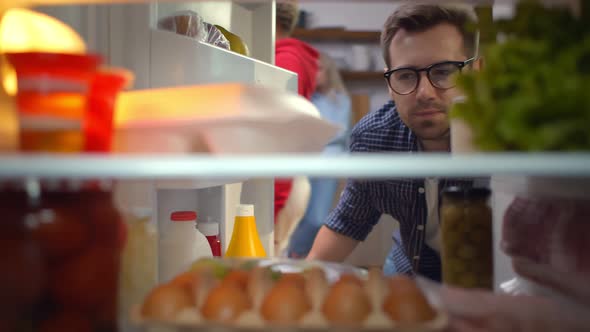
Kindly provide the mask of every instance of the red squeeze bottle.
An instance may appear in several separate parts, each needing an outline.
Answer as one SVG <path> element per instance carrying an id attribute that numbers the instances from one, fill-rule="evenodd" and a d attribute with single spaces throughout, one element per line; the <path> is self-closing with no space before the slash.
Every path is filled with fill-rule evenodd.
<path id="1" fill-rule="evenodd" d="M 208 217 L 206 221 L 201 221 L 197 223 L 197 228 L 207 239 L 212 251 L 213 257 L 222 257 L 222 251 L 219 230 L 219 223 L 210 220 L 212 219 Z"/>

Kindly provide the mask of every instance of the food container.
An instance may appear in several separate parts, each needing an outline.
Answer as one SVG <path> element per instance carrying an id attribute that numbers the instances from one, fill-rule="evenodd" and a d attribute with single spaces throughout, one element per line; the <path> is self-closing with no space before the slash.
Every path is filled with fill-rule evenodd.
<path id="1" fill-rule="evenodd" d="M 169 331 L 207 331 L 213 329 L 232 331 L 276 330 L 301 331 L 340 331 L 344 330 L 369 331 L 443 331 L 447 324 L 447 316 L 431 307 L 413 280 L 405 275 L 386 279 L 379 270 L 368 271 L 341 264 L 284 259 L 202 259 L 167 283 L 155 287 L 131 313 L 131 319 L 138 331 L 158 331 L 163 328 Z"/>
<path id="2" fill-rule="evenodd" d="M 487 189 L 481 188 L 464 189 L 459 187 L 448 187 L 443 193 L 443 203 L 441 208 L 442 260 L 443 283 L 457 287 L 488 289 L 493 289 L 493 254 L 492 231 L 492 215 L 491 210 L 487 203 L 491 192 Z"/>
<path id="3" fill-rule="evenodd" d="M 182 10 L 171 14 L 158 20 L 157 27 L 162 30 L 174 32 L 174 33 L 185 36 L 228 50 L 230 49 L 230 42 L 217 27 L 204 21 L 202 17 L 197 12 L 190 10 Z"/>
<path id="4" fill-rule="evenodd" d="M 492 188 L 494 192 L 494 232 L 498 236 L 496 254 L 503 258 L 496 265 L 497 290 L 512 294 L 521 294 L 546 296 L 564 302 L 580 303 L 590 305 L 590 287 L 587 281 L 590 276 L 590 260 L 586 254 L 590 248 L 588 237 L 590 233 L 590 195 L 588 189 L 590 185 L 590 179 L 573 177 L 525 177 L 497 176 L 492 178 Z"/>
<path id="5" fill-rule="evenodd" d="M 89 152 L 107 152 L 111 150 L 114 124 L 114 113 L 116 100 L 120 91 L 130 84 L 133 79 L 133 75 L 129 71 L 118 68 L 110 68 L 108 69 L 102 69 L 96 72 L 90 84 L 90 88 L 87 97 L 87 112 L 84 118 L 84 128 L 85 144 L 84 151 Z"/>
<path id="6" fill-rule="evenodd" d="M 167 153 L 208 152 L 214 154 L 247 154 L 320 152 L 338 131 L 338 127 L 320 118 L 319 113 L 313 104 L 297 94 L 258 86 L 230 83 L 131 91 L 123 93 L 117 101 L 116 123 L 117 129 L 117 150 L 122 152 Z M 301 132 L 306 132 L 305 138 L 301 136 Z"/>
<path id="7" fill-rule="evenodd" d="M 132 76 L 128 71 L 99 69 L 102 60 L 99 55 L 86 55 L 31 52 L 33 53 L 10 53 L 5 55 L 16 71 L 18 83 L 17 104 L 20 128 L 20 151 L 66 152 L 73 153 L 85 151 L 90 152 L 105 152 L 110 150 L 114 102 L 118 92 L 128 84 Z"/>
<path id="8" fill-rule="evenodd" d="M 3 220 L 0 224 L 1 261 L 11 267 L 2 270 L 0 291 L 3 299 L 0 309 L 2 313 L 2 323 L 10 324 L 7 331 L 116 331 L 117 290 L 120 254 L 125 241 L 125 226 L 112 202 L 109 181 L 48 181 L 28 180 L 0 182 L 0 210 Z"/>

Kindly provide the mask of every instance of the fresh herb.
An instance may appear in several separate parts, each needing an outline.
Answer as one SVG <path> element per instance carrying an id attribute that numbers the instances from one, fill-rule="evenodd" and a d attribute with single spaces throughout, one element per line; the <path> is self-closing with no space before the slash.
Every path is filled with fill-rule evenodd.
<path id="1" fill-rule="evenodd" d="M 590 17 L 588 1 L 582 1 L 581 15 L 577 17 L 567 8 L 547 8 L 534 1 L 523 1 L 517 5 L 515 17 L 495 23 L 495 34 L 505 40 L 483 47 L 484 67 L 479 71 L 466 72 L 458 78 L 458 86 L 465 92 L 466 102 L 454 105 L 451 117 L 461 118 L 473 128 L 475 143 L 480 149 L 490 151 L 508 150 L 521 151 L 565 151 L 590 149 L 590 24 L 586 24 Z"/>

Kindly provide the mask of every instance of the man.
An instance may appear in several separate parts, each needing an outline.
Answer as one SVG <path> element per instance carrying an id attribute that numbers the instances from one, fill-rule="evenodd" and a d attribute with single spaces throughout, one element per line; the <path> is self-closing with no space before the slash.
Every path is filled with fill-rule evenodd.
<path id="1" fill-rule="evenodd" d="M 275 55 L 275 64 L 279 67 L 294 72 L 298 75 L 298 93 L 302 96 L 309 100 L 314 92 L 316 87 L 316 79 L 318 68 L 319 53 L 314 48 L 307 44 L 291 37 L 293 31 L 298 20 L 299 12 L 297 5 L 293 0 L 286 2 L 278 2 L 276 5 L 276 34 Z M 292 181 L 287 179 L 276 179 L 275 184 L 275 221 L 277 215 L 285 205 L 292 187 Z"/>
<path id="2" fill-rule="evenodd" d="M 454 86 L 452 77 L 466 67 L 478 68 L 476 35 L 465 28 L 467 23 L 476 20 L 474 13 L 462 7 L 424 4 L 401 5 L 388 19 L 384 27 L 381 38 L 384 58 L 387 65 L 385 75 L 392 101 L 376 112 L 369 113 L 354 128 L 351 137 L 351 152 L 450 152 L 450 141 L 448 111 L 453 99 L 461 95 Z M 401 245 L 395 245 L 385 263 L 384 269 L 387 274 L 398 273 L 418 273 L 434 280 L 441 280 L 440 255 L 440 236 L 438 224 L 439 193 L 445 187 L 454 185 L 473 186 L 472 181 L 445 179 L 401 179 L 384 181 L 365 181 L 349 180 L 338 205 L 330 215 L 317 236 L 308 258 L 335 261 L 342 261 L 350 254 L 359 242 L 365 239 L 382 214 L 389 214 L 400 222 Z M 395 242 L 400 242 L 399 236 L 394 236 Z"/>

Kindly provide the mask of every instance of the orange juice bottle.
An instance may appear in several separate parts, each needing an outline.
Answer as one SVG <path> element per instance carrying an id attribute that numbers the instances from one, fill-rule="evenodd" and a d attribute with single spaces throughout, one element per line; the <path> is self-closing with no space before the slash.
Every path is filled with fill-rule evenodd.
<path id="1" fill-rule="evenodd" d="M 266 257 L 266 253 L 258 234 L 254 212 L 254 205 L 238 205 L 237 208 L 232 237 L 225 256 L 228 257 L 237 257 L 241 258 L 246 257 Z"/>

